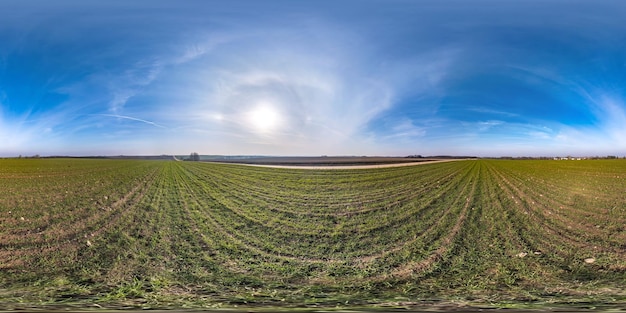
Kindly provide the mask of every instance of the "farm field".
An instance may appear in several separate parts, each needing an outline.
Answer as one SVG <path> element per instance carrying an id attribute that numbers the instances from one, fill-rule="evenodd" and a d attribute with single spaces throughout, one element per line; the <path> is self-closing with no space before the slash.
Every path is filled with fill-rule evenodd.
<path id="1" fill-rule="evenodd" d="M 626 160 L 539 161 L 533 160 L 469 160 L 390 168 L 319 170 L 268 168 L 196 162 L 68 159 L 0 159 L 0 310 L 31 307 L 182 308 L 250 306 L 313 307 L 357 307 L 366 306 L 419 307 L 429 305 L 520 307 L 552 305 L 583 307 L 626 304 Z"/>
<path id="2" fill-rule="evenodd" d="M 252 158 L 234 158 L 230 159 L 226 158 L 206 159 L 201 161 L 242 164 L 295 167 L 293 166 L 319 167 L 362 166 L 387 165 L 391 165 L 403 163 L 428 162 L 444 160 L 455 160 L 451 157 L 444 158 L 431 157 L 424 158 L 410 157 L 256 157 Z"/>

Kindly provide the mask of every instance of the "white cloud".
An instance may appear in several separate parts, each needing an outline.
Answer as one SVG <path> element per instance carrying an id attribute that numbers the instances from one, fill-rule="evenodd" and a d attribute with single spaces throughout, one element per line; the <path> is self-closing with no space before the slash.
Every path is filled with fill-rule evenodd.
<path id="1" fill-rule="evenodd" d="M 96 116 L 111 117 L 119 119 L 124 119 L 128 120 L 135 121 L 147 124 L 160 128 L 166 128 L 165 126 L 158 124 L 154 122 L 138 118 L 123 115 L 113 114 L 90 114 L 88 115 Z"/>
<path id="2" fill-rule="evenodd" d="M 612 141 L 617 148 L 622 149 L 626 149 L 626 113 L 624 109 L 626 106 L 623 100 L 612 98 L 604 98 L 601 102 L 601 106 L 603 110 L 602 123 L 602 131 L 606 134 L 607 138 Z"/>
<path id="3" fill-rule="evenodd" d="M 255 153 L 324 154 L 369 144 L 362 133 L 370 121 L 383 111 L 391 107 L 395 91 L 388 78 L 394 79 L 388 72 L 361 67 L 368 57 L 355 48 L 335 54 L 337 46 L 342 46 L 347 34 L 324 34 L 322 44 L 297 35 L 297 31 L 287 32 L 281 29 L 274 32 L 266 30 L 258 35 L 247 35 L 246 41 L 239 41 L 237 34 L 229 37 L 228 43 L 212 45 L 209 50 L 200 49 L 191 51 L 186 59 L 190 64 L 179 63 L 170 67 L 172 76 L 178 86 L 171 89 L 173 93 L 186 92 L 186 100 L 179 106 L 171 107 L 162 117 L 190 134 L 189 145 L 202 134 L 216 146 L 235 148 L 233 152 L 242 151 Z M 271 113 L 275 123 L 261 130 L 259 125 L 266 123 L 250 118 L 261 108 Z M 268 36 L 274 39 L 269 42 L 264 42 Z M 234 53 L 232 48 L 242 49 Z"/>
<path id="4" fill-rule="evenodd" d="M 618 154 L 626 152 L 626 115 L 624 102 L 618 96 L 609 96 L 605 94 L 592 99 L 596 106 L 595 113 L 599 122 L 595 125 L 591 126 L 577 127 L 564 126 L 554 140 L 558 143 L 583 152 L 587 155 Z"/>
<path id="5" fill-rule="evenodd" d="M 29 116 L 23 116 L 15 118 L 5 118 L 0 107 L 0 156 L 10 156 L 25 155 L 44 154 L 54 149 L 59 142 L 50 123 L 44 120 L 31 120 L 25 119 Z"/>
<path id="6" fill-rule="evenodd" d="M 122 112 L 128 100 L 140 92 L 145 87 L 155 80 L 161 71 L 163 66 L 159 61 L 139 61 L 129 68 L 119 73 L 104 73 L 105 77 L 99 79 L 109 82 L 108 83 L 108 89 L 112 98 L 109 103 L 109 111 L 115 114 Z"/>
<path id="7" fill-rule="evenodd" d="M 482 132 L 483 132 L 487 131 L 496 126 L 502 125 L 506 123 L 504 121 L 494 120 L 490 120 L 488 121 L 481 121 L 477 123 L 478 125 L 478 130 Z"/>
<path id="8" fill-rule="evenodd" d="M 385 140 L 395 140 L 393 141 L 401 140 L 410 141 L 415 140 L 416 137 L 424 137 L 426 134 L 426 128 L 424 127 L 415 125 L 413 121 L 407 118 L 403 118 L 402 120 L 397 122 L 392 128 L 392 133 L 389 135 L 384 137 Z"/>

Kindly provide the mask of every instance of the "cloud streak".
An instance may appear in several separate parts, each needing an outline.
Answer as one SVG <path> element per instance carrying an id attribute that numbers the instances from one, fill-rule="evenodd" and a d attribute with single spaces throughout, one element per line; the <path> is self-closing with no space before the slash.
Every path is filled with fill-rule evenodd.
<path id="1" fill-rule="evenodd" d="M 136 121 L 150 125 L 160 128 L 166 128 L 165 126 L 158 124 L 154 122 L 138 118 L 127 116 L 115 114 L 89 114 L 92 116 L 97 116 L 110 117 L 120 119 L 124 119 L 134 121 Z"/>

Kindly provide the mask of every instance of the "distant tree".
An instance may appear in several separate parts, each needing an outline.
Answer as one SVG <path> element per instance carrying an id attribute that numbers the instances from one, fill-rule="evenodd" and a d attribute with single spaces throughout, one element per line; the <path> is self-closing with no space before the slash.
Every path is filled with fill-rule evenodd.
<path id="1" fill-rule="evenodd" d="M 195 152 L 194 152 L 190 154 L 190 156 L 189 160 L 192 161 L 199 161 L 200 159 L 199 154 Z"/>

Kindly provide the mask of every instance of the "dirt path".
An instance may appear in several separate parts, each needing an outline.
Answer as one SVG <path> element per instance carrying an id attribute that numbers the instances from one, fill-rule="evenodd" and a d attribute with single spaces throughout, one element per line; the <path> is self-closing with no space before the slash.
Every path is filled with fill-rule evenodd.
<path id="1" fill-rule="evenodd" d="M 426 164 L 446 162 L 454 161 L 467 160 L 465 159 L 445 159 L 443 160 L 428 161 L 418 162 L 396 163 L 386 164 L 364 165 L 339 165 L 335 166 L 319 165 L 321 166 L 313 165 L 304 166 L 302 165 L 279 165 L 257 164 L 242 163 L 228 162 L 209 162 L 211 163 L 226 164 L 230 164 L 259 167 L 273 168 L 294 169 L 328 170 L 355 169 L 367 169 L 384 168 L 397 167 L 412 166 Z"/>

